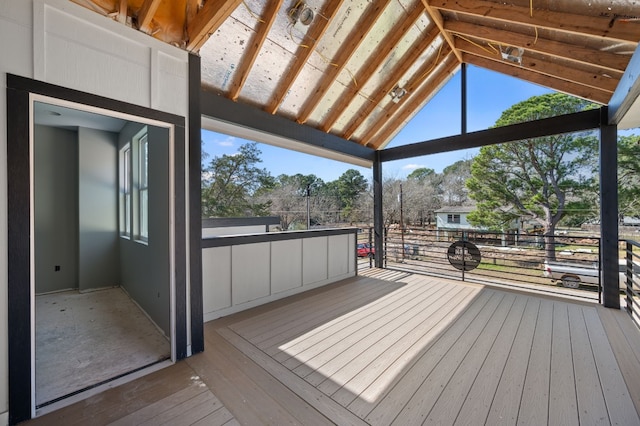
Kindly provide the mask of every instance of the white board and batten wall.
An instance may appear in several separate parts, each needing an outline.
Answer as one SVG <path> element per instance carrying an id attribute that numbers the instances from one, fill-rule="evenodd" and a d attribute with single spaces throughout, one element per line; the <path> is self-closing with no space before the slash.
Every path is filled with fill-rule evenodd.
<path id="1" fill-rule="evenodd" d="M 357 268 L 355 256 L 356 234 L 354 232 L 333 235 L 315 236 L 311 233 L 299 233 L 300 238 L 204 248 L 202 255 L 204 320 L 208 321 L 282 298 L 354 276 Z"/>
<path id="2" fill-rule="evenodd" d="M 0 0 L 0 70 L 0 223 L 0 335 L 0 424 L 6 424 L 8 419 L 7 301 L 8 274 L 7 253 L 8 228 L 7 171 L 6 74 L 13 74 L 181 116 L 188 118 L 188 53 L 161 42 L 66 0 Z"/>

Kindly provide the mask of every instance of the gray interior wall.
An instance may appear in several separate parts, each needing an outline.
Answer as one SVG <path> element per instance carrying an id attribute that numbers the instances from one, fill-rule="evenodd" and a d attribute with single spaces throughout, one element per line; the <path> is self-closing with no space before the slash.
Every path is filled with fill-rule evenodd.
<path id="1" fill-rule="evenodd" d="M 148 242 L 144 243 L 125 238 L 120 238 L 121 284 L 129 294 L 147 313 L 166 335 L 170 336 L 170 257 L 169 234 L 170 230 L 169 213 L 169 130 L 148 126 L 149 156 L 149 233 Z M 119 148 L 131 141 L 144 125 L 136 123 L 130 123 L 121 130 L 119 141 Z M 133 155 L 133 161 L 137 160 L 137 155 Z M 136 154 L 133 149 L 131 154 Z"/>
<path id="2" fill-rule="evenodd" d="M 76 131 L 35 125 L 34 134 L 34 182 L 35 269 L 36 294 L 69 289 L 78 288 L 78 135 Z"/>
<path id="3" fill-rule="evenodd" d="M 110 132 L 84 128 L 79 128 L 78 133 L 79 144 L 78 148 L 79 182 L 78 188 L 79 200 L 78 226 L 79 230 L 79 287 L 80 291 L 119 285 L 118 226 L 118 135 Z"/>

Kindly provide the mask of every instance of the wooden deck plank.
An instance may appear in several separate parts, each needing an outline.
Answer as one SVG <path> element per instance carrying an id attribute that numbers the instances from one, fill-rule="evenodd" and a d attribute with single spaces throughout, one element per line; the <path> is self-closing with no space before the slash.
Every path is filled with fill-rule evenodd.
<path id="1" fill-rule="evenodd" d="M 341 424 L 456 424 L 460 425 L 571 424 L 640 424 L 635 397 L 640 390 L 640 334 L 624 313 L 563 300 L 416 275 L 393 275 L 397 283 L 359 277 L 205 323 L 205 352 L 170 367 L 28 423 L 33 424 L 95 425 L 160 424 L 234 425 Z M 279 345 L 317 351 L 317 355 L 294 367 L 309 372 L 302 378 L 278 361 L 280 346 L 263 347 L 265 333 Z M 364 304 L 361 298 L 375 287 L 381 292 Z M 309 320 L 304 329 L 296 329 L 299 322 Z"/>
<path id="2" fill-rule="evenodd" d="M 269 310 L 259 315 L 253 317 L 249 317 L 243 320 L 233 324 L 232 328 L 237 331 L 241 332 L 248 337 L 252 339 L 269 333 L 272 327 L 278 328 L 278 327 L 289 324 L 290 317 L 303 315 L 308 307 L 308 297 L 302 297 L 289 304 L 285 304 L 275 309 Z M 314 300 L 316 305 L 312 312 L 320 312 L 324 313 L 326 307 L 334 307 L 336 302 L 342 300 L 346 297 L 354 298 L 360 290 L 365 298 L 367 292 L 374 292 L 388 287 L 389 283 L 384 281 L 372 279 L 358 280 L 353 277 L 353 280 L 324 291 L 318 291 L 311 296 Z M 266 324 L 270 325 L 269 329 Z"/>
<path id="3" fill-rule="evenodd" d="M 549 409 L 548 424 L 577 425 L 578 419 L 576 389 L 572 351 L 572 337 L 570 333 L 568 307 L 566 303 L 554 303 L 552 323 L 551 370 L 549 392 Z"/>
<path id="4" fill-rule="evenodd" d="M 362 411 L 370 411 L 384 389 L 390 389 L 406 367 L 407 368 L 418 358 L 419 354 L 431 346 L 450 325 L 450 318 L 456 316 L 462 312 L 470 301 L 477 294 L 471 289 L 464 289 L 469 291 L 459 300 L 452 298 L 454 304 L 445 306 L 433 316 L 423 323 L 413 332 L 408 334 L 396 343 L 378 355 L 375 360 L 369 363 L 366 368 L 361 370 L 341 388 L 332 394 L 333 399 L 345 406 L 349 406 L 353 403 L 372 407 Z M 354 405 L 349 408 L 354 409 Z"/>
<path id="5" fill-rule="evenodd" d="M 271 374 L 277 377 L 279 381 L 308 403 L 313 404 L 314 408 L 336 424 L 343 425 L 352 425 L 363 426 L 367 424 L 327 396 L 310 385 L 254 346 L 238 335 L 230 329 L 225 328 L 218 331 L 223 337 Z"/>
<path id="6" fill-rule="evenodd" d="M 479 317 L 467 330 L 433 370 L 391 424 L 399 425 L 432 423 L 440 423 L 444 420 L 440 415 L 454 411 L 457 413 L 477 373 L 478 364 L 483 362 L 507 316 L 516 298 L 514 295 L 506 294 L 499 297 L 500 301 L 494 309 L 487 309 L 487 318 Z M 429 414 L 436 408 L 433 418 Z M 441 410 L 439 403 L 445 405 Z M 440 392 L 433 392 L 436 388 Z"/>
<path id="7" fill-rule="evenodd" d="M 334 328 L 328 328 L 320 335 L 315 335 L 322 340 L 315 339 L 309 344 L 305 344 L 302 351 L 293 354 L 283 364 L 302 377 L 306 377 L 314 371 L 323 366 L 345 349 L 356 344 L 368 335 L 388 326 L 389 322 L 400 316 L 406 315 L 408 310 L 414 312 L 415 307 L 420 305 L 424 301 L 431 300 L 438 295 L 438 290 L 444 290 L 444 286 L 440 286 L 436 289 L 432 290 L 426 287 L 412 286 L 405 292 L 397 292 L 398 298 L 383 305 L 373 306 L 369 309 L 363 309 L 358 316 L 351 317 L 339 324 Z M 305 339 L 305 343 L 310 339 Z"/>
<path id="8" fill-rule="evenodd" d="M 423 308 L 418 314 L 413 316 L 398 328 L 389 331 L 378 340 L 369 341 L 369 345 L 353 358 L 345 362 L 331 375 L 318 385 L 318 389 L 333 397 L 336 401 L 340 402 L 335 394 L 344 387 L 351 397 L 348 402 L 352 401 L 355 396 L 363 390 L 362 386 L 359 387 L 355 378 L 365 371 L 368 377 L 365 381 L 369 383 L 383 371 L 403 352 L 411 346 L 418 336 L 422 336 L 438 325 L 445 314 L 455 309 L 458 304 L 471 294 L 472 290 L 464 287 L 456 288 L 450 287 L 437 302 Z"/>
<path id="9" fill-rule="evenodd" d="M 583 310 L 584 315 L 597 369 L 609 414 L 611 424 L 624 425 L 640 424 L 640 417 L 635 409 L 628 390 L 621 373 L 601 322 L 597 313 L 595 310 Z"/>
<path id="10" fill-rule="evenodd" d="M 284 313 L 282 320 L 275 322 L 264 321 L 263 324 L 271 324 L 271 328 L 265 330 L 260 334 L 245 334 L 242 330 L 232 326 L 233 330 L 238 332 L 256 344 L 272 353 L 278 352 L 278 347 L 284 342 L 288 342 L 293 338 L 310 330 L 317 329 L 321 324 L 325 324 L 333 319 L 356 314 L 363 306 L 383 300 L 402 286 L 396 283 L 371 282 L 367 287 L 358 287 L 347 293 L 342 293 L 337 297 L 326 300 L 320 300 L 316 297 L 299 302 L 295 312 Z"/>
<path id="11" fill-rule="evenodd" d="M 603 396 L 603 392 L 599 379 L 589 336 L 583 313 L 583 310 L 594 308 L 586 308 L 575 305 L 568 305 L 569 321 L 572 351 L 572 356 L 575 374 L 575 381 L 572 385 L 576 391 L 578 408 L 579 424 L 610 424 L 606 405 Z"/>
<path id="12" fill-rule="evenodd" d="M 275 357 L 279 362 L 284 362 L 313 346 L 314 342 L 322 341 L 325 336 L 334 334 L 334 330 L 339 330 L 345 323 L 349 323 L 361 318 L 368 316 L 372 311 L 387 306 L 389 302 L 405 296 L 407 291 L 419 291 L 419 289 L 409 286 L 406 286 L 395 289 L 392 293 L 385 290 L 385 294 L 380 294 L 379 297 L 368 300 L 361 300 L 356 307 L 347 313 L 340 316 L 328 316 L 320 317 L 320 321 L 315 322 L 312 329 L 309 325 L 300 326 L 290 330 L 285 334 L 280 334 L 277 339 L 271 340 L 271 347 L 258 346 L 266 352 Z M 302 322 L 298 318 L 295 322 Z"/>
<path id="13" fill-rule="evenodd" d="M 241 424 L 300 424 L 321 425 L 326 424 L 326 419 L 313 407 L 302 400 L 295 393 L 291 392 L 274 376 L 270 374 L 234 347 L 218 334 L 212 323 L 205 325 L 205 346 L 211 349 L 187 359 L 189 363 L 213 392 L 234 415 Z"/>
<path id="14" fill-rule="evenodd" d="M 29 421 L 29 425 L 41 425 L 62 424 L 67 425 L 108 424 L 128 415 L 165 398 L 171 398 L 173 394 L 178 393 L 194 384 L 201 383 L 194 371 L 185 362 L 180 362 L 126 384 L 110 389 L 81 401 Z"/>
<path id="15" fill-rule="evenodd" d="M 156 415 L 144 422 L 138 423 L 131 423 L 143 426 L 157 426 L 171 424 L 192 424 L 206 417 L 219 409 L 223 408 L 221 402 L 208 390 L 194 397 Z"/>
<path id="16" fill-rule="evenodd" d="M 640 331 L 633 323 L 629 315 L 624 311 L 601 307 L 597 307 L 597 311 L 601 319 L 609 341 L 615 354 L 619 367 L 636 408 L 636 411 L 640 412 L 640 367 Z"/>
<path id="17" fill-rule="evenodd" d="M 415 326 L 431 308 L 441 306 L 443 297 L 450 294 L 446 286 L 432 289 L 411 300 L 406 304 L 400 306 L 392 312 L 370 323 L 353 334 L 353 338 L 346 338 L 337 345 L 332 346 L 310 361 L 320 364 L 320 368 L 315 369 L 304 378 L 313 385 L 317 386 L 330 377 L 346 364 L 357 358 L 369 348 L 374 345 L 382 346 L 381 341 L 388 335 L 402 335 Z"/>
<path id="18" fill-rule="evenodd" d="M 195 383 L 188 387 L 156 402 L 148 405 L 134 412 L 111 423 L 110 426 L 121 426 L 142 424 L 150 419 L 155 418 L 172 409 L 176 406 L 179 406 L 185 402 L 197 397 L 209 390 L 197 383 Z M 222 406 L 221 402 L 219 405 Z"/>
<path id="19" fill-rule="evenodd" d="M 540 425 L 547 424 L 548 416 L 550 369 L 552 330 L 553 302 L 546 300 L 542 300 L 535 330 L 531 353 L 528 363 L 523 390 L 517 424 L 526 425 Z"/>
<path id="20" fill-rule="evenodd" d="M 505 317 L 499 317 L 497 312 L 472 347 L 447 384 L 443 392 L 434 405 L 423 424 L 440 424 L 451 419 L 456 419 L 460 412 L 462 407 L 469 398 L 473 389 L 482 389 L 482 394 L 494 395 L 499 380 L 491 380 L 492 376 L 499 377 L 513 341 L 526 306 L 526 299 L 514 296 L 510 306 L 506 303 L 501 304 L 507 311 Z M 483 409 L 482 418 L 486 418 L 486 413 L 489 408 L 489 403 Z"/>
<path id="21" fill-rule="evenodd" d="M 531 300 L 521 296 L 514 304 L 514 308 L 507 319 L 504 326 L 481 368 L 479 370 L 471 389 L 464 399 L 461 408 L 451 418 L 455 418 L 455 424 L 462 425 L 473 425 L 486 422 L 492 403 L 497 392 L 500 381 L 517 338 L 518 334 L 522 330 L 523 322 L 529 320 Z"/>
<path id="22" fill-rule="evenodd" d="M 517 420 L 524 381 L 527 369 L 527 363 L 530 355 L 540 304 L 540 300 L 536 298 L 527 298 L 528 300 L 523 317 L 512 347 L 509 353 L 496 390 L 490 405 L 489 413 L 485 417 L 485 424 L 491 425 L 504 424 L 515 424 Z M 470 409 L 463 407 L 457 419 L 460 424 L 475 425 L 478 419 L 469 414 Z"/>
<path id="23" fill-rule="evenodd" d="M 504 294 L 492 293 L 492 297 L 484 308 L 474 318 L 470 325 L 461 332 L 447 333 L 428 351 L 422 354 L 419 360 L 406 371 L 402 381 L 395 386 L 366 417 L 367 422 L 375 425 L 380 424 L 388 425 L 395 421 L 399 423 L 421 407 L 429 403 L 432 398 L 437 398 L 444 386 L 443 380 L 448 379 L 453 373 L 452 369 L 462 360 L 466 351 L 473 343 L 502 301 Z M 436 387 L 430 387 L 427 392 L 418 394 L 420 390 L 430 386 L 437 381 Z M 404 424 L 417 424 L 413 423 L 405 421 Z M 429 398 L 428 402 L 424 398 Z"/>
<path id="24" fill-rule="evenodd" d="M 438 330 L 436 336 L 430 335 L 426 338 L 420 338 L 385 370 L 383 374 L 377 377 L 348 405 L 349 409 L 361 417 L 366 417 L 385 400 L 400 406 L 398 410 L 405 404 L 395 397 L 406 391 L 410 394 L 420 385 L 430 370 L 422 365 L 428 362 L 433 366 L 441 359 L 455 342 L 474 321 L 488 302 L 496 295 L 492 292 L 482 292 L 465 306 L 462 311 L 449 316 L 441 323 L 443 327 Z M 432 359 L 422 357 L 428 353 Z M 408 374 L 413 369 L 417 374 Z"/>

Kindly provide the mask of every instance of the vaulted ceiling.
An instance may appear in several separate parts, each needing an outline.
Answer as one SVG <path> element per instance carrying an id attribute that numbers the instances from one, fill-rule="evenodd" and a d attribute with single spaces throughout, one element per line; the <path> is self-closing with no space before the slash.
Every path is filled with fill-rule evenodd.
<path id="1" fill-rule="evenodd" d="M 375 149 L 383 148 L 465 63 L 488 69 L 605 105 L 609 103 L 640 40 L 640 3 L 626 0 L 518 0 L 500 2 L 484 0 L 170 0 L 72 0 L 77 3 L 166 42 L 201 55 L 202 88 L 210 92 Z"/>

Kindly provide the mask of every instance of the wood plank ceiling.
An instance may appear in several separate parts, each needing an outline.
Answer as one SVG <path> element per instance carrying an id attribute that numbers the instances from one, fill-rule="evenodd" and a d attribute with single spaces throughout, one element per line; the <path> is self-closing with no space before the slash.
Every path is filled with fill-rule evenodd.
<path id="1" fill-rule="evenodd" d="M 238 102 L 245 103 L 365 146 L 380 149 L 427 103 L 464 63 L 512 76 L 601 104 L 608 104 L 640 39 L 640 4 L 632 0 L 516 0 L 505 2 L 482 0 L 166 0 L 71 0 L 79 4 L 166 42 L 199 54 L 202 59 L 202 84 L 205 89 Z"/>

